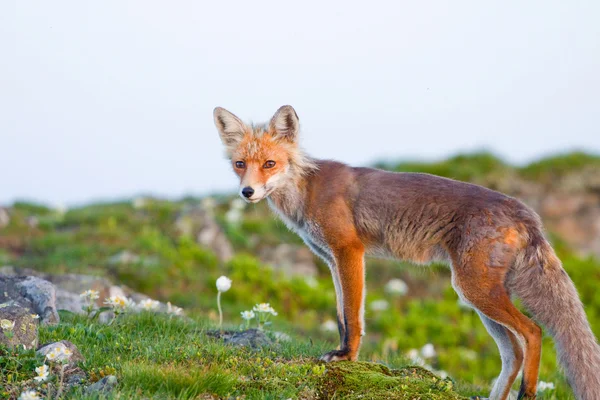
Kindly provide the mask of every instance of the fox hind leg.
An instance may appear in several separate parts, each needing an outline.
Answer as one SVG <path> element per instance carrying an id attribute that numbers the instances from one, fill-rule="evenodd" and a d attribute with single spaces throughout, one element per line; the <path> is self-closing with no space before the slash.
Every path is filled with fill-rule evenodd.
<path id="1" fill-rule="evenodd" d="M 520 343 L 524 350 L 523 379 L 518 399 L 536 399 L 538 373 L 541 354 L 541 329 L 532 321 L 524 315 L 514 306 L 504 285 L 504 275 L 501 267 L 492 267 L 479 263 L 472 263 L 468 265 L 453 265 L 453 287 L 480 313 L 497 324 L 505 328 L 514 335 L 509 337 L 513 341 Z M 511 380 L 496 383 L 493 394 L 498 396 L 492 400 L 505 400 L 510 392 Z"/>
<path id="2" fill-rule="evenodd" d="M 496 381 L 490 395 L 490 400 L 503 399 L 508 397 L 511 388 L 523 364 L 523 351 L 520 343 L 517 337 L 508 329 L 485 316 L 484 314 L 478 311 L 480 317 L 488 332 L 494 339 L 498 347 L 500 353 L 502 364 L 501 372 Z"/>

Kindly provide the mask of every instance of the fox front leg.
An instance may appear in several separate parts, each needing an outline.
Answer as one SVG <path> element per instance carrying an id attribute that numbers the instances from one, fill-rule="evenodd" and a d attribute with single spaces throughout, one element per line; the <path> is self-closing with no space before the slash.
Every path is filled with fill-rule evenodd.
<path id="1" fill-rule="evenodd" d="M 340 328 L 340 333 L 342 336 L 340 349 L 331 351 L 320 358 L 327 362 L 345 360 L 357 360 L 364 326 L 364 289 L 365 283 L 364 260 L 364 248 L 360 245 L 342 249 L 334 253 L 339 281 L 339 285 L 341 293 L 341 306 L 343 313 L 343 321 L 339 324 L 344 328 Z"/>

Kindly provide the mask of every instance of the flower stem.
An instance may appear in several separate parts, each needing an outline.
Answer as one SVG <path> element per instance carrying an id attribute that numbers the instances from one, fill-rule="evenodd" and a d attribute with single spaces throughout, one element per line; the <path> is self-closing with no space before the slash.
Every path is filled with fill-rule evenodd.
<path id="1" fill-rule="evenodd" d="M 222 328 L 222 322 L 223 318 L 221 304 L 220 297 L 221 299 L 221 293 L 219 290 L 218 294 L 217 299 L 219 315 L 219 327 Z"/>

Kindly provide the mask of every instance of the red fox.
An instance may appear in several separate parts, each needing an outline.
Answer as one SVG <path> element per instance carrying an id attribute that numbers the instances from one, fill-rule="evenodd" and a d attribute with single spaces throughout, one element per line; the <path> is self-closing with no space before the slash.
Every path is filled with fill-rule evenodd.
<path id="1" fill-rule="evenodd" d="M 511 296 L 518 297 L 537 322 L 543 325 L 554 338 L 561 363 L 577 398 L 581 400 L 600 400 L 600 349 L 588 322 L 577 291 L 545 237 L 539 216 L 519 200 L 477 185 L 421 173 L 395 173 L 369 168 L 354 168 L 338 162 L 314 159 L 305 154 L 298 145 L 299 119 L 292 106 L 282 106 L 266 125 L 248 125 L 223 108 L 214 108 L 214 120 L 233 168 L 240 179 L 239 194 L 246 202 L 255 203 L 265 199 L 290 229 L 298 233 L 313 252 L 329 264 L 336 293 L 340 347 L 322 356 L 323 361 L 356 360 L 364 331 L 365 255 L 395 258 L 423 264 L 442 261 L 451 265 L 452 284 L 461 299 L 475 309 L 500 350 L 502 369 L 489 398 L 495 400 L 506 399 L 521 368 L 523 375 L 518 399 L 536 399 L 542 329 L 513 305 Z"/>

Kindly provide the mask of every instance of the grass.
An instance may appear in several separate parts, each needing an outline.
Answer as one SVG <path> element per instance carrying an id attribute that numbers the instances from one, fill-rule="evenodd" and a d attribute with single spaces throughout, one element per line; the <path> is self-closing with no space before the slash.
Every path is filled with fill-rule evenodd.
<path id="1" fill-rule="evenodd" d="M 40 327 L 40 339 L 42 343 L 66 339 L 76 344 L 86 359 L 81 366 L 95 380 L 108 373 L 115 374 L 119 380 L 119 386 L 107 397 L 113 399 L 183 399 L 208 398 L 281 399 L 294 398 L 317 399 L 331 398 L 366 399 L 386 398 L 401 399 L 463 399 L 450 379 L 443 380 L 422 368 L 404 365 L 398 369 L 392 369 L 382 364 L 362 362 L 353 363 L 347 362 L 327 364 L 318 361 L 318 357 L 330 348 L 330 344 L 300 337 L 288 342 L 275 342 L 273 346 L 256 350 L 225 345 L 219 339 L 211 339 L 204 333 L 208 326 L 204 322 L 144 312 L 124 316 L 111 326 L 92 323 L 84 317 L 61 312 L 62 321 L 59 325 Z M 79 388 L 67 393 L 66 399 L 95 398 Z M 14 387 L 7 383 L 5 376 L 0 395 L 15 394 Z M 33 369 L 35 357 L 29 352 L 22 369 Z"/>

